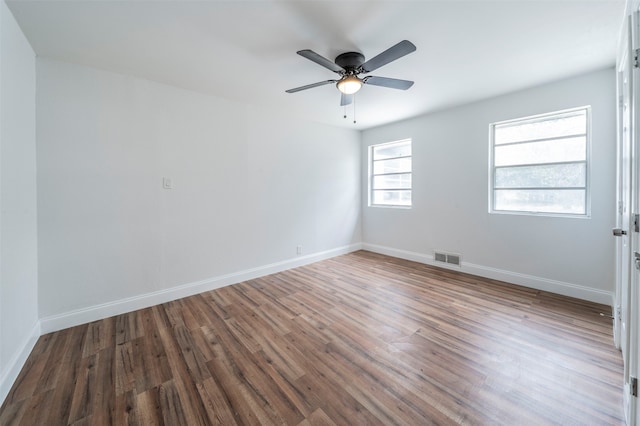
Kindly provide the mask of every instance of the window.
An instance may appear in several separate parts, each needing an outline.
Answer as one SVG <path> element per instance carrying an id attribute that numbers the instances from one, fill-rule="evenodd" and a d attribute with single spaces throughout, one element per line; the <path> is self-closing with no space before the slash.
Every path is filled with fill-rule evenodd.
<path id="1" fill-rule="evenodd" d="M 531 117 L 495 123 L 490 126 L 491 141 L 490 212 L 510 212 L 584 216 L 589 215 L 589 134 L 590 106 Z"/>
<path id="2" fill-rule="evenodd" d="M 391 206 L 410 207 L 412 203 L 412 152 L 411 139 L 370 146 L 370 206 Z"/>

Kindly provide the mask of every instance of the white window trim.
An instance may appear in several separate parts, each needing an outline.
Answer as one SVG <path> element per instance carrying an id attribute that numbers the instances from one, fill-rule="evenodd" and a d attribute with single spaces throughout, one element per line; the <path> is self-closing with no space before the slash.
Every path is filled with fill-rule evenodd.
<path id="1" fill-rule="evenodd" d="M 508 215 L 535 216 L 580 219 L 591 219 L 591 140 L 592 136 L 591 119 L 591 105 L 583 106 L 513 119 L 496 122 L 489 124 L 489 150 L 488 197 L 488 210 L 489 214 Z M 585 160 L 586 164 L 585 195 L 585 214 L 563 213 L 558 213 L 530 211 L 494 210 L 494 195 L 495 191 L 494 187 L 495 177 L 494 150 L 494 136 L 495 126 L 519 122 L 542 120 L 552 116 L 564 114 L 582 110 L 586 110 L 586 149 Z"/>
<path id="2" fill-rule="evenodd" d="M 374 204 L 372 200 L 374 174 L 373 173 L 373 148 L 403 142 L 411 142 L 411 152 L 412 150 L 411 161 L 412 166 L 411 171 L 411 175 L 413 178 L 413 142 L 411 137 L 387 142 L 373 144 L 368 146 L 368 203 L 368 207 L 379 208 L 402 209 L 407 210 L 413 208 L 413 182 L 411 188 L 411 205 L 405 206 L 406 205 L 386 204 Z"/>

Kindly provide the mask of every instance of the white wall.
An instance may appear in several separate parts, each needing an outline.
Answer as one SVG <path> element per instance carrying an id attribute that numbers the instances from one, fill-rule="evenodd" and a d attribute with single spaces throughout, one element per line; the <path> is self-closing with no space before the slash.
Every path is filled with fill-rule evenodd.
<path id="1" fill-rule="evenodd" d="M 40 333 L 38 326 L 37 262 L 36 181 L 35 103 L 35 55 L 4 1 L 0 1 L 0 402 L 3 401 Z"/>
<path id="2" fill-rule="evenodd" d="M 280 114 L 152 82 L 62 62 L 37 59 L 39 280 L 40 313 L 45 331 L 144 306 L 313 260 L 358 248 L 361 241 L 360 212 L 360 133 L 287 118 Z M 163 176 L 173 179 L 174 189 L 162 189 Z M 296 245 L 303 245 L 303 254 L 311 257 L 297 256 Z"/>
<path id="3" fill-rule="evenodd" d="M 363 240 L 367 249 L 430 263 L 435 249 L 463 254 L 464 271 L 609 304 L 614 287 L 614 241 L 610 230 L 615 224 L 615 72 L 612 68 L 393 124 L 363 132 Z M 488 214 L 488 125 L 493 122 L 559 110 L 584 105 L 592 105 L 592 149 L 591 178 L 592 212 L 590 219 L 494 214 Z M 368 145 L 406 138 L 413 138 L 413 207 L 409 210 L 367 207 L 367 150 Z"/>

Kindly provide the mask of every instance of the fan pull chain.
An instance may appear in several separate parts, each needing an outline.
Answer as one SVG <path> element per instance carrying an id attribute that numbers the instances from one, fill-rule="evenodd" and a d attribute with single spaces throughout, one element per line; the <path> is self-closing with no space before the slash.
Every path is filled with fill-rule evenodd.
<path id="1" fill-rule="evenodd" d="M 353 123 L 356 124 L 356 97 L 354 93 L 353 98 Z"/>

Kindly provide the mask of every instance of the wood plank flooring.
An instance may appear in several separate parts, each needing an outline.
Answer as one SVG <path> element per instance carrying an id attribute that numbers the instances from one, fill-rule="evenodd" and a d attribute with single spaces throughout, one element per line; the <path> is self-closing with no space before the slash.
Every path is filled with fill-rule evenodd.
<path id="1" fill-rule="evenodd" d="M 41 336 L 0 411 L 0 425 L 208 425 L 212 424 L 361 425 L 390 424 L 417 425 L 433 424 L 540 425 L 623 424 L 621 354 L 613 347 L 611 319 L 599 314 L 611 314 L 608 307 L 362 251 L 232 286 Z"/>

